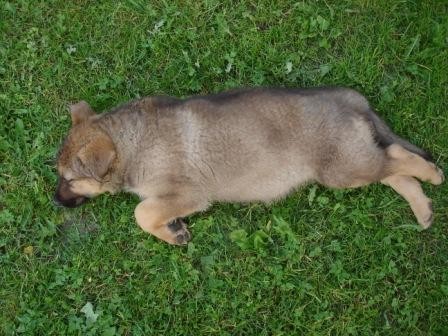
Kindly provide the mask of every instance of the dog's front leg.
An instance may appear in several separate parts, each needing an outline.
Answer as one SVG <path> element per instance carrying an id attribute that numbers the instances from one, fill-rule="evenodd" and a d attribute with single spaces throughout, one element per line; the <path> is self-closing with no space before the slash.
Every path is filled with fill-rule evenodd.
<path id="1" fill-rule="evenodd" d="M 138 204 L 135 210 L 135 215 L 137 223 L 143 230 L 152 234 L 160 239 L 172 244 L 180 245 L 184 245 L 190 240 L 191 236 L 185 224 L 181 218 L 200 210 L 200 208 L 193 202 L 189 202 L 177 200 L 169 200 L 171 201 L 161 200 L 147 199 Z"/>

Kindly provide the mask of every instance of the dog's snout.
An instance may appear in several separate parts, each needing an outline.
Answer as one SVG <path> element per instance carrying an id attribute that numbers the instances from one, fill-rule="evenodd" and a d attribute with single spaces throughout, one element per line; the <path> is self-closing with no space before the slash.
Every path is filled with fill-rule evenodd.
<path id="1" fill-rule="evenodd" d="M 53 200 L 54 204 L 57 206 L 61 206 L 71 208 L 77 207 L 83 204 L 87 201 L 88 198 L 83 196 L 79 196 L 67 199 L 62 199 L 56 194 Z"/>
<path id="2" fill-rule="evenodd" d="M 71 208 L 73 208 L 81 205 L 87 201 L 87 197 L 80 195 L 74 194 L 76 193 L 71 192 L 68 184 L 66 180 L 62 178 L 59 182 L 55 193 L 53 198 L 53 202 L 55 206 L 61 206 Z"/>

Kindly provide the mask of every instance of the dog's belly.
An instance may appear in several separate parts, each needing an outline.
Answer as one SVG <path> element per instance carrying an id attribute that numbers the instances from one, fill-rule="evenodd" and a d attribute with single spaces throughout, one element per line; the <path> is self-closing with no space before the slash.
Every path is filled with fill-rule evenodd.
<path id="1" fill-rule="evenodd" d="M 313 171 L 308 167 L 290 167 L 277 167 L 277 169 L 272 169 L 260 171 L 256 171 L 252 174 L 238 177 L 225 181 L 221 186 L 214 194 L 214 201 L 246 202 L 257 201 L 268 202 L 282 198 L 299 186 L 313 179 Z"/>

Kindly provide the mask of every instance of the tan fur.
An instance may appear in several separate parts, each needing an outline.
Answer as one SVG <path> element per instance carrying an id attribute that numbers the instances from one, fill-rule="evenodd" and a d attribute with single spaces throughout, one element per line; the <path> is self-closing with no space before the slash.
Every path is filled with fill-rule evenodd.
<path id="1" fill-rule="evenodd" d="M 408 176 L 393 175 L 381 180 L 382 183 L 391 187 L 408 201 L 420 225 L 424 228 L 428 228 L 432 223 L 433 218 L 432 203 L 430 199 L 425 195 L 419 183 L 415 178 Z"/>
<path id="2" fill-rule="evenodd" d="M 108 190 L 103 190 L 101 183 L 91 178 L 79 178 L 81 179 L 76 179 L 71 182 L 71 189 L 73 193 L 80 195 L 84 195 L 89 197 L 93 197 L 107 191 Z"/>
<path id="3" fill-rule="evenodd" d="M 95 115 L 95 113 L 88 103 L 84 101 L 81 101 L 77 103 L 70 106 L 70 110 L 72 122 L 73 125 L 76 125 L 85 121 L 90 117 L 94 115 Z"/>
<path id="4" fill-rule="evenodd" d="M 148 232 L 161 239 L 171 244 L 186 244 L 190 236 L 190 235 L 184 224 L 180 229 L 175 231 L 170 229 L 167 224 L 178 218 L 182 218 L 202 209 L 200 205 L 181 199 L 174 199 L 169 201 L 161 200 L 147 199 L 138 204 L 135 210 L 135 217 L 138 224 L 144 231 Z"/>
<path id="5" fill-rule="evenodd" d="M 429 199 L 424 195 L 418 182 L 413 177 L 436 184 L 443 182 L 443 172 L 430 161 L 427 153 L 394 134 L 382 120 L 371 110 L 365 98 L 354 90 L 338 88 L 303 90 L 265 89 L 237 90 L 213 96 L 194 97 L 184 100 L 166 97 L 149 97 L 134 101 L 103 114 L 97 116 L 86 102 L 81 102 L 70 107 L 73 126 L 61 149 L 58 160 L 59 183 L 55 197 L 56 202 L 69 207 L 81 205 L 86 199 L 107 191 L 113 193 L 123 190 L 136 193 L 142 200 L 135 210 L 135 218 L 142 229 L 171 244 L 185 244 L 191 236 L 180 218 L 205 209 L 212 203 L 218 201 L 244 202 L 257 201 L 269 202 L 283 197 L 299 186 L 314 181 L 330 187 L 339 188 L 356 187 L 380 181 L 396 190 L 409 202 L 420 224 L 425 228 L 432 223 L 432 212 Z"/>
<path id="6" fill-rule="evenodd" d="M 78 152 L 78 157 L 79 159 L 85 167 L 96 167 L 92 172 L 94 178 L 100 179 L 106 174 L 116 155 L 115 149 L 110 137 L 104 134 L 98 134 L 87 144 Z"/>
<path id="7" fill-rule="evenodd" d="M 388 174 L 413 176 L 423 181 L 438 185 L 442 183 L 444 179 L 443 172 L 432 163 L 425 160 L 421 157 L 405 149 L 401 146 L 397 144 L 394 144 L 385 149 L 390 159 L 386 168 L 385 168 Z"/>

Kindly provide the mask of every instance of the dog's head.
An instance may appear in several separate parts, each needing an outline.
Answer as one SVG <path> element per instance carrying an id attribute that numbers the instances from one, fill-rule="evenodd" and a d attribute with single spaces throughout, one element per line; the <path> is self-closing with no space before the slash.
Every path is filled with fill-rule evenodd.
<path id="1" fill-rule="evenodd" d="M 106 186 L 109 178 L 109 174 L 116 156 L 116 152 L 113 142 L 107 134 L 96 126 L 94 119 L 95 113 L 86 102 L 82 101 L 71 106 L 70 110 L 72 122 L 72 127 L 59 153 L 57 163 L 57 167 L 59 178 L 57 189 L 54 196 L 54 202 L 58 205 L 69 207 L 75 207 L 84 203 L 87 199 L 95 196 L 107 190 Z"/>

